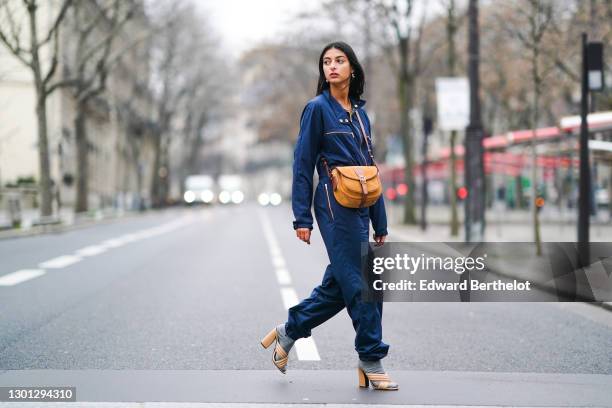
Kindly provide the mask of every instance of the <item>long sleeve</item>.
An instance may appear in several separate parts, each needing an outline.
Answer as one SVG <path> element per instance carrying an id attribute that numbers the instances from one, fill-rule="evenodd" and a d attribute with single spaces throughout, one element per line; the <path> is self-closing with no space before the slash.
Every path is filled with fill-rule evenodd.
<path id="1" fill-rule="evenodd" d="M 388 235 L 387 226 L 387 221 L 385 205 L 384 200 L 384 194 L 382 194 L 376 202 L 376 203 L 369 207 L 369 214 L 372 224 L 374 231 L 374 236 L 381 236 Z"/>
<path id="2" fill-rule="evenodd" d="M 292 207 L 295 219 L 293 222 L 293 228 L 313 228 L 313 219 L 311 211 L 311 207 L 313 192 L 313 175 L 319 151 L 322 131 L 322 115 L 320 107 L 315 102 L 309 102 L 303 110 L 300 122 L 300 130 L 294 153 L 292 192 Z"/>
<path id="3" fill-rule="evenodd" d="M 373 205 L 369 207 L 369 216 L 371 220 L 374 231 L 374 236 L 383 236 L 388 235 L 387 226 L 387 221 L 385 204 L 384 199 L 384 191 L 377 201 Z M 365 115 L 367 130 L 368 134 L 371 135 L 371 127 L 369 117 Z M 371 144 L 372 155 L 374 153 L 374 147 L 372 143 Z"/>

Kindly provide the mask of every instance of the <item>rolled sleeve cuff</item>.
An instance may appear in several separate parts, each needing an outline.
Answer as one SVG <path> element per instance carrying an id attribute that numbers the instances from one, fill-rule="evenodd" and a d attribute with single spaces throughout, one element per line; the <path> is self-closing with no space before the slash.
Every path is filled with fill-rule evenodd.
<path id="1" fill-rule="evenodd" d="M 381 236 L 385 236 L 388 235 L 388 232 L 386 228 L 380 230 L 376 230 L 374 235 L 377 237 Z"/>
<path id="2" fill-rule="evenodd" d="M 308 223 L 293 221 L 293 229 L 295 230 L 299 228 L 308 228 L 311 230 L 313 229 L 313 225 L 312 223 Z"/>

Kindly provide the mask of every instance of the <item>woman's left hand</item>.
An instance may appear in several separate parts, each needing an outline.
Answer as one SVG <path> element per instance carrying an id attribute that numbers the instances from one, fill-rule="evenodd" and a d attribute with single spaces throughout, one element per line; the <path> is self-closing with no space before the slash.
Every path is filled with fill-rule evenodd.
<path id="1" fill-rule="evenodd" d="M 376 243 L 375 246 L 380 246 L 384 244 L 386 237 L 386 235 L 380 236 L 376 236 L 374 235 L 373 237 Z"/>

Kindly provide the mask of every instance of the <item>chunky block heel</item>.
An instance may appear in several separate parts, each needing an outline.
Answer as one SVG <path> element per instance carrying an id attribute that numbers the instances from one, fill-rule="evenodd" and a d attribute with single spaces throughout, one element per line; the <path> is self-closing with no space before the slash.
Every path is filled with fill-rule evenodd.
<path id="1" fill-rule="evenodd" d="M 358 367 L 359 388 L 368 388 L 370 383 L 375 390 L 394 391 L 399 389 L 399 385 L 391 380 L 386 373 L 367 373 L 362 369 Z"/>
<path id="2" fill-rule="evenodd" d="M 275 341 L 277 336 L 276 329 L 277 328 L 273 328 L 261 341 L 261 345 L 266 349 Z"/>
<path id="3" fill-rule="evenodd" d="M 368 388 L 369 386 L 369 381 L 365 373 L 362 369 L 358 368 L 359 387 L 362 388 Z"/>
<path id="4" fill-rule="evenodd" d="M 286 373 L 286 367 L 288 360 L 288 354 L 282 347 L 278 341 L 278 333 L 276 328 L 274 328 L 261 340 L 261 345 L 267 350 L 273 342 L 277 342 L 276 343 L 272 357 L 272 361 L 275 366 L 284 374 Z M 279 359 L 275 359 L 278 355 Z"/>

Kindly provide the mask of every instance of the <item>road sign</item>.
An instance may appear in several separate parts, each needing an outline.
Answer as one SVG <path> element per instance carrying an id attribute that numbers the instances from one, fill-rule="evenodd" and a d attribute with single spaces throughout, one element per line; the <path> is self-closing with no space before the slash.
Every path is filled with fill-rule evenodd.
<path id="1" fill-rule="evenodd" d="M 469 113 L 470 115 L 469 101 L 470 95 L 468 78 L 462 77 L 441 77 L 436 79 L 436 89 L 438 120 L 438 126 L 440 130 L 447 131 L 457 130 L 463 131 L 469 123 Z"/>

